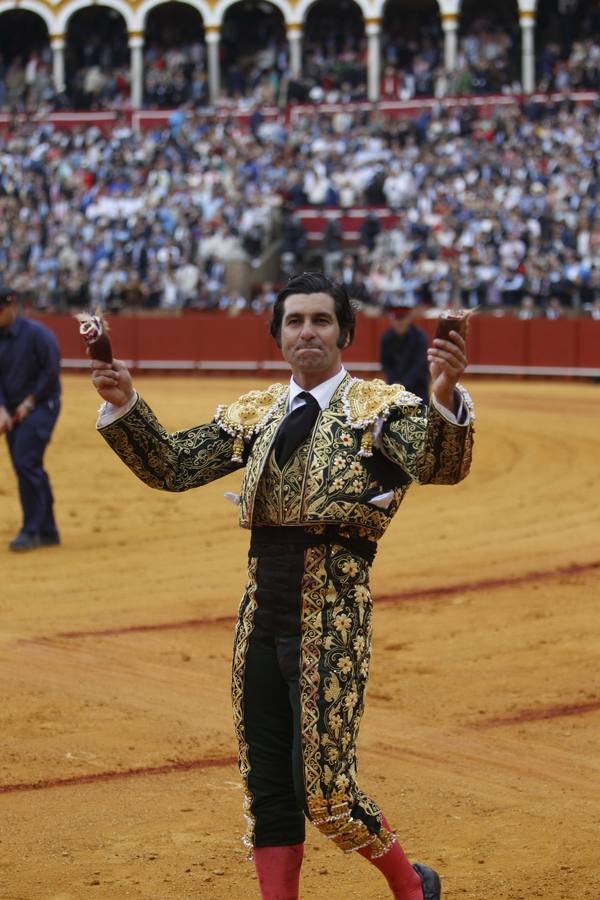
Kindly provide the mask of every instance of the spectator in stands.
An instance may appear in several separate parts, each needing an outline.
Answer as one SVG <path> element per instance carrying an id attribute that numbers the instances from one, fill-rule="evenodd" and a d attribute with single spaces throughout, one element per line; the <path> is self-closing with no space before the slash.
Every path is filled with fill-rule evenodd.
<path id="1" fill-rule="evenodd" d="M 600 296 L 595 298 L 588 308 L 589 316 L 594 320 L 600 320 Z"/>
<path id="2" fill-rule="evenodd" d="M 340 264 L 342 258 L 344 239 L 340 217 L 328 218 L 323 233 L 322 244 L 324 268 L 325 274 L 330 278 L 333 272 Z"/>
<path id="3" fill-rule="evenodd" d="M 389 99 L 396 100 L 401 99 L 400 91 L 402 80 L 401 74 L 397 72 L 393 65 L 388 64 L 384 68 L 380 86 L 380 93 L 381 99 Z"/>
<path id="4" fill-rule="evenodd" d="M 415 200 L 416 190 L 414 177 L 409 165 L 402 165 L 401 160 L 393 160 L 390 164 L 389 169 L 389 173 L 385 179 L 383 185 L 383 191 L 388 206 L 393 209 L 397 209 Z"/>
<path id="5" fill-rule="evenodd" d="M 144 284 L 142 282 L 138 272 L 135 268 L 127 270 L 127 278 L 122 287 L 121 296 L 121 304 L 123 309 L 128 310 L 139 310 L 144 308 L 147 294 Z M 83 305 L 80 309 L 86 309 Z"/>
<path id="6" fill-rule="evenodd" d="M 504 306 L 514 308 L 519 307 L 523 296 L 524 278 L 516 265 L 505 265 L 502 268 L 496 280 L 496 285 L 501 297 L 501 302 Z"/>
<path id="7" fill-rule="evenodd" d="M 354 277 L 347 289 L 350 297 L 355 308 L 365 311 L 373 309 L 375 305 L 363 272 L 360 268 L 356 268 L 354 272 Z"/>
<path id="8" fill-rule="evenodd" d="M 309 203 L 316 206 L 335 205 L 337 202 L 337 194 L 327 172 L 327 168 L 321 161 L 317 160 L 308 170 L 304 176 L 303 189 Z"/>
<path id="9" fill-rule="evenodd" d="M 186 307 L 190 305 L 197 295 L 200 277 L 200 267 L 191 259 L 189 259 L 177 267 L 175 274 L 175 280 L 177 292 L 177 305 L 181 307 Z"/>
<path id="10" fill-rule="evenodd" d="M 265 282 L 260 290 L 252 300 L 250 306 L 253 312 L 260 314 L 271 310 L 277 296 L 277 293 L 272 282 Z"/>
<path id="11" fill-rule="evenodd" d="M 8 109 L 15 111 L 23 109 L 26 89 L 25 74 L 21 58 L 16 56 L 10 64 L 5 75 L 6 101 Z"/>
<path id="12" fill-rule="evenodd" d="M 588 276 L 582 286 L 581 297 L 581 303 L 584 308 L 590 308 L 600 297 L 600 264 L 591 263 Z"/>
<path id="13" fill-rule="evenodd" d="M 283 210 L 281 228 L 281 248 L 282 270 L 285 274 L 291 275 L 294 270 L 298 267 L 304 258 L 307 244 L 306 231 L 299 216 L 291 210 L 287 208 Z"/>
<path id="14" fill-rule="evenodd" d="M 351 253 L 346 253 L 343 257 L 339 268 L 336 272 L 335 280 L 340 282 L 346 289 L 349 289 L 350 285 L 355 281 L 357 269 L 357 258 Z"/>
<path id="15" fill-rule="evenodd" d="M 549 301 L 544 311 L 545 317 L 551 320 L 555 320 L 564 316 L 564 309 L 561 303 L 560 298 L 556 296 L 552 296 Z"/>
<path id="16" fill-rule="evenodd" d="M 376 241 L 382 229 L 378 216 L 374 212 L 369 211 L 364 219 L 360 229 L 359 245 L 365 248 L 370 253 L 374 250 Z"/>
<path id="17" fill-rule="evenodd" d="M 386 178 L 385 171 L 379 166 L 374 172 L 368 183 L 364 189 L 364 196 L 366 204 L 370 206 L 386 206 L 386 196 L 384 186 Z"/>
<path id="18" fill-rule="evenodd" d="M 518 317 L 523 320 L 529 320 L 537 317 L 539 313 L 536 307 L 534 298 L 530 294 L 525 294 L 522 298 L 518 313 Z"/>
<path id="19" fill-rule="evenodd" d="M 143 282 L 145 294 L 144 303 L 144 309 L 156 310 L 161 306 L 162 290 L 160 274 L 157 268 L 151 266 L 148 271 L 145 281 Z M 95 308 L 92 303 L 92 308 Z"/>

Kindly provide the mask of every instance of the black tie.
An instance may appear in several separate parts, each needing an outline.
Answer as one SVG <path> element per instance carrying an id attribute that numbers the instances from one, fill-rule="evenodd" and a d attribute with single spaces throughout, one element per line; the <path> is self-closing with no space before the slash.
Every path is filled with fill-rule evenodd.
<path id="1" fill-rule="evenodd" d="M 310 393 L 303 391 L 296 396 L 306 402 L 289 413 L 282 423 L 275 439 L 274 446 L 275 457 L 279 467 L 283 468 L 296 448 L 306 439 L 312 430 L 320 410 L 319 404 Z"/>

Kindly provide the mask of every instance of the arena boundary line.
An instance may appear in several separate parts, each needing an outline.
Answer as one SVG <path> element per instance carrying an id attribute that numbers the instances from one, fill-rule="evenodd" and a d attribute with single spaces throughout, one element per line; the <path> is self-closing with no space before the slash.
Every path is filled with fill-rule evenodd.
<path id="1" fill-rule="evenodd" d="M 375 602 L 392 604 L 405 599 L 420 599 L 428 597 L 449 596 L 465 592 L 498 589 L 515 585 L 531 583 L 538 581 L 575 575 L 600 569 L 600 561 L 588 563 L 577 563 L 554 569 L 540 571 L 536 570 L 516 576 L 469 582 L 453 585 L 419 589 L 384 595 L 375 598 Z"/>
<path id="2" fill-rule="evenodd" d="M 176 630 L 186 628 L 193 628 L 211 625 L 230 624 L 236 621 L 237 616 L 232 614 L 211 618 L 197 618 L 167 623 L 144 624 L 93 630 L 56 633 L 55 638 L 69 639 L 87 637 L 94 637 L 113 636 L 130 633 L 140 633 L 158 631 Z M 29 642 L 25 638 L 23 642 Z"/>
<path id="3" fill-rule="evenodd" d="M 567 577 L 593 571 L 600 569 L 600 561 L 588 563 L 581 563 L 544 571 L 535 571 L 512 577 L 466 582 L 459 584 L 407 590 L 392 594 L 379 595 L 373 598 L 374 604 L 383 604 L 392 605 L 399 602 L 447 596 L 486 590 L 490 590 L 554 578 Z M 53 636 L 29 639 L 20 639 L 19 643 L 28 643 L 34 640 L 71 639 L 90 637 L 107 637 L 125 634 L 184 629 L 234 623 L 238 617 L 234 614 L 210 618 L 209 617 L 170 622 L 124 626 L 104 629 L 61 632 Z"/>
<path id="4" fill-rule="evenodd" d="M 122 770 L 109 770 L 105 772 L 92 773 L 72 776 L 64 778 L 42 779 L 35 782 L 0 785 L 0 794 L 5 794 L 47 789 L 59 787 L 65 787 L 137 777 L 171 774 L 177 772 L 199 769 L 227 767 L 236 764 L 237 759 L 234 755 L 230 757 L 197 759 L 180 761 L 157 766 L 133 768 Z"/>
<path id="5" fill-rule="evenodd" d="M 186 760 L 154 766 L 133 768 L 77 775 L 63 778 L 43 779 L 33 782 L 26 782 L 0 785 L 0 794 L 20 793 L 57 788 L 99 783 L 137 777 L 149 777 L 210 768 L 223 768 L 236 765 L 237 760 L 235 756 L 227 757 Z M 503 717 L 497 717 L 479 722 L 466 723 L 463 727 L 474 730 L 481 730 L 508 725 L 513 725 L 583 714 L 600 711 L 600 701 L 592 701 L 588 703 L 568 704 L 535 710 L 526 709 L 515 715 Z"/>
<path id="6" fill-rule="evenodd" d="M 489 729 L 508 725 L 512 725 L 577 715 L 600 711 L 600 699 L 584 703 L 566 704 L 537 709 L 525 709 L 518 713 L 508 716 L 500 716 L 469 723 L 469 728 L 476 729 Z"/>

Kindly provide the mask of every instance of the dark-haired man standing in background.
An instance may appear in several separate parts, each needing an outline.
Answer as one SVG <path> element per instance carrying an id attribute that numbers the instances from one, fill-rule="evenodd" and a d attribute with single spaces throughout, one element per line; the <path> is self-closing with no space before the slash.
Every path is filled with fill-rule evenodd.
<path id="1" fill-rule="evenodd" d="M 419 307 L 405 305 L 400 305 L 389 308 L 391 327 L 382 334 L 380 341 L 380 362 L 388 384 L 401 384 L 409 391 L 427 401 L 429 397 L 429 383 L 430 379 L 427 353 L 428 345 L 427 334 L 413 322 Z"/>
<path id="2" fill-rule="evenodd" d="M 10 543 L 9 548 L 17 552 L 31 550 L 41 546 L 52 546 L 61 543 L 54 515 L 54 501 L 49 479 L 43 465 L 43 459 L 60 411 L 60 353 L 56 337 L 45 325 L 18 315 L 16 293 L 8 287 L 0 287 L 0 434 L 6 434 L 10 456 L 17 478 L 23 518 L 21 530 Z"/>
<path id="3" fill-rule="evenodd" d="M 467 366 L 465 341 L 454 331 L 448 340 L 435 340 L 429 352 L 433 396 L 429 405 L 400 386 L 352 378 L 342 365 L 342 351 L 352 343 L 356 319 L 346 289 L 317 272 L 293 277 L 275 300 L 270 330 L 292 371 L 291 381 L 246 394 L 230 405 L 218 408 L 213 422 L 169 435 L 134 389 L 123 363 L 93 363 L 93 383 L 106 402 L 97 426 L 111 447 L 140 479 L 154 488 L 176 492 L 199 486 L 245 466 L 239 499 L 240 525 L 251 530 L 247 587 L 240 607 L 234 643 L 232 693 L 240 769 L 246 790 L 247 846 L 252 851 L 263 900 L 297 900 L 306 817 L 344 852 L 357 852 L 380 870 L 397 900 L 440 900 L 440 877 L 429 867 L 409 862 L 378 804 L 361 791 L 357 782 L 356 744 L 368 674 L 371 645 L 370 568 L 378 543 L 412 482 L 446 484 L 458 482 L 469 473 L 472 441 L 470 398 L 457 381 Z"/>

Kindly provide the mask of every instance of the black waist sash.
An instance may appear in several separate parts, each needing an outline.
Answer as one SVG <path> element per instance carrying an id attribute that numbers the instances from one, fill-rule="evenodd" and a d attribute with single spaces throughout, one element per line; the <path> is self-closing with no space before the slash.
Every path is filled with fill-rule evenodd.
<path id="1" fill-rule="evenodd" d="M 371 566 L 376 554 L 378 543 L 361 535 L 351 526 L 342 526 L 330 525 L 313 529 L 294 526 L 272 526 L 256 527 L 252 529 L 249 553 L 249 557 L 279 556 L 288 553 L 323 544 L 337 544 L 346 548 L 351 552 L 361 557 Z"/>

